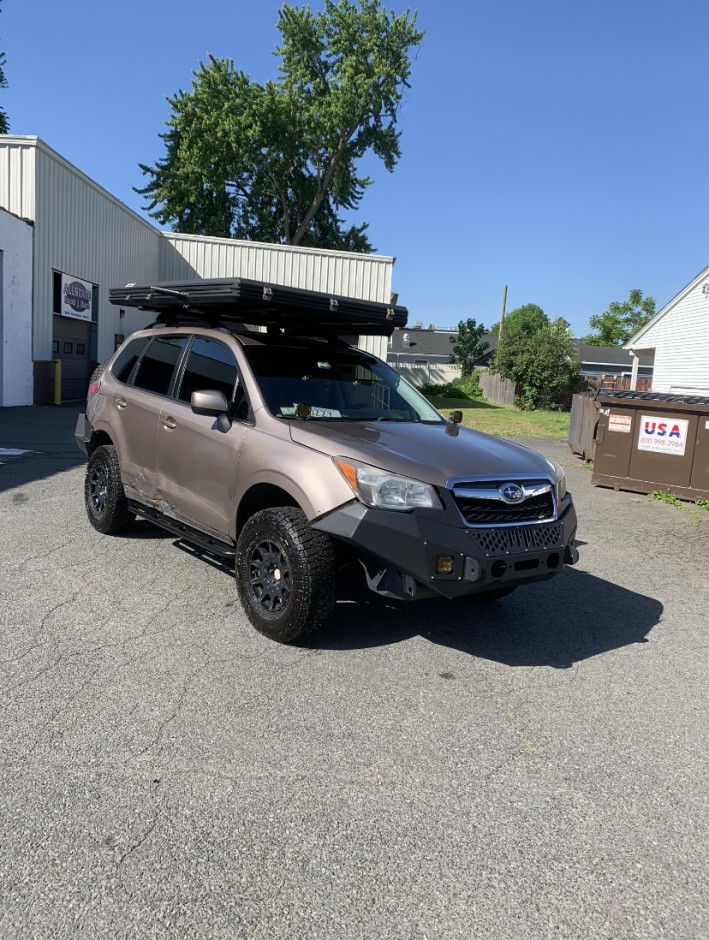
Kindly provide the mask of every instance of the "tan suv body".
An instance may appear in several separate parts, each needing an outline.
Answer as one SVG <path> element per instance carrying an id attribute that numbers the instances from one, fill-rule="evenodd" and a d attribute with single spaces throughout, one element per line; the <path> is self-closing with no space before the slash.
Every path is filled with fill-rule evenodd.
<path id="1" fill-rule="evenodd" d="M 88 518 L 100 532 L 119 533 L 141 515 L 206 551 L 233 558 L 239 597 L 254 626 L 272 639 L 291 642 L 323 623 L 335 601 L 336 568 L 356 560 L 369 588 L 400 601 L 439 595 L 501 597 L 519 585 L 552 577 L 576 560 L 576 515 L 560 468 L 532 450 L 476 432 L 445 419 L 389 366 L 340 338 L 360 330 L 373 331 L 372 321 L 364 326 L 336 310 L 327 328 L 315 326 L 302 310 L 271 310 L 272 297 L 252 304 L 244 314 L 271 327 L 265 333 L 223 316 L 239 300 L 220 301 L 217 320 L 204 297 L 197 303 L 184 285 L 168 285 L 157 297 L 147 288 L 111 292 L 113 301 L 163 309 L 158 325 L 132 335 L 92 380 L 85 414 L 78 416 L 76 441 L 89 458 L 85 483 Z M 402 308 L 381 307 L 381 332 L 390 332 Z M 299 303 L 319 309 L 323 296 L 292 291 Z M 170 292 L 188 299 L 175 314 Z"/>

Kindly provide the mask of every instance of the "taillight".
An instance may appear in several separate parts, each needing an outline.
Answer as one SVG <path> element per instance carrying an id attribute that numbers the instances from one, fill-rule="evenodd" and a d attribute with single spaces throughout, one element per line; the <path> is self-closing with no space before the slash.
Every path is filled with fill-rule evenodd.
<path id="1" fill-rule="evenodd" d="M 94 381 L 96 382 L 91 382 L 88 388 L 87 398 L 87 402 L 97 393 L 100 387 L 100 381 Z"/>

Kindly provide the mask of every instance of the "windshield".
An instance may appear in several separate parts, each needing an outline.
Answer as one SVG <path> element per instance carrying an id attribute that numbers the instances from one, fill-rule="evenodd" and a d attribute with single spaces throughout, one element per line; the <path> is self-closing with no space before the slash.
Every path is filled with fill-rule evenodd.
<path id="1" fill-rule="evenodd" d="M 310 405 L 309 418 L 332 420 L 361 421 L 443 422 L 442 416 L 427 401 L 392 369 L 380 360 L 358 350 L 333 348 L 287 347 L 265 345 L 247 347 L 245 351 L 268 409 L 277 417 L 295 418 L 298 405 Z"/>

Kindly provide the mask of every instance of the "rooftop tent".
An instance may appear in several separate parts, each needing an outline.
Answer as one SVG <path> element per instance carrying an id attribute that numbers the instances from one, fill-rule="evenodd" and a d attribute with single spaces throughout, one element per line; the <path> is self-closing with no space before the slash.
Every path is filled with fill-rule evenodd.
<path id="1" fill-rule="evenodd" d="M 308 334 L 325 335 L 345 334 L 391 336 L 395 329 L 406 325 L 408 312 L 405 307 L 332 295 L 297 288 L 278 286 L 241 278 L 219 278 L 213 279 L 165 282 L 146 286 L 128 285 L 123 288 L 110 290 L 111 304 L 155 311 L 159 322 L 169 325 L 181 318 L 203 318 L 210 323 L 218 321 L 234 321 L 262 326 L 271 326 Z"/>

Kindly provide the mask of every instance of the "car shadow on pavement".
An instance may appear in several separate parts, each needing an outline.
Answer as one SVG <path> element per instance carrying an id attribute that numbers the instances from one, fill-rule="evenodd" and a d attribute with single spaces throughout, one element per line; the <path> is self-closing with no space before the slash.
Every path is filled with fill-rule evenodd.
<path id="1" fill-rule="evenodd" d="M 409 603 L 386 602 L 374 595 L 338 603 L 333 617 L 307 644 L 313 648 L 345 651 L 392 644 L 418 636 L 473 656 L 496 661 L 511 666 L 547 666 L 561 669 L 570 668 L 574 663 L 614 649 L 647 641 L 647 636 L 661 618 L 663 607 L 659 601 L 578 570 L 569 569 L 551 582 L 526 585 L 500 601 L 488 602 L 467 598 L 454 601 L 434 599 Z"/>

